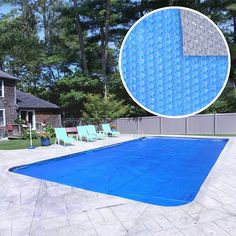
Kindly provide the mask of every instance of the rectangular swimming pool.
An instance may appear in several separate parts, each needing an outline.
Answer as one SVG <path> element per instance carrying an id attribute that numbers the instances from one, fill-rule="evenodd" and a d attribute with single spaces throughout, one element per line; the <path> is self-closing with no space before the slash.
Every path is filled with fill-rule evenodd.
<path id="1" fill-rule="evenodd" d="M 204 181 L 229 139 L 214 139 L 180 138 L 146 137 L 103 148 L 93 150 L 39 162 L 18 167 L 11 168 L 10 171 L 17 173 L 84 189 L 112 195 L 148 203 L 165 206 L 175 206 L 189 203 L 194 199 Z"/>

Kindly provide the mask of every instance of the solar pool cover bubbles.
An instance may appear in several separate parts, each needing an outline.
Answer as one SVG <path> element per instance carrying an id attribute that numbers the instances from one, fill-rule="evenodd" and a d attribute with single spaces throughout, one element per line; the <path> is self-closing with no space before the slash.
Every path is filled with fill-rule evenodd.
<path id="1" fill-rule="evenodd" d="M 169 7 L 154 11 L 146 15 L 134 24 L 127 34 L 122 44 L 120 52 L 119 64 L 122 81 L 126 89 L 135 102 L 148 111 L 156 115 L 160 115 L 166 117 L 184 117 L 195 114 L 203 110 L 209 106 L 216 100 L 223 90 L 227 82 L 230 69 L 230 55 L 227 43 L 222 33 L 212 21 L 202 14 L 191 9 L 179 7 Z"/>

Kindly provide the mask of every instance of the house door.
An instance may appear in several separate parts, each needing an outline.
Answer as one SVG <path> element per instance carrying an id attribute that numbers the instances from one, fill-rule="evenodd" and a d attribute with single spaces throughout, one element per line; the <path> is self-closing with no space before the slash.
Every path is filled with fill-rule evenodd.
<path id="1" fill-rule="evenodd" d="M 20 114 L 20 118 L 22 119 L 28 124 L 30 123 L 32 125 L 32 129 L 36 129 L 35 115 L 35 111 L 33 110 L 21 110 L 19 116 Z"/>

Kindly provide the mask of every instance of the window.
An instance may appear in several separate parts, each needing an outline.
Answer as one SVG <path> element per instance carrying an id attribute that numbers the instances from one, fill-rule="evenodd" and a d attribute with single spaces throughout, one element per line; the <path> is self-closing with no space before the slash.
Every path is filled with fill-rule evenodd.
<path id="1" fill-rule="evenodd" d="M 31 128 L 35 129 L 36 127 L 35 115 L 35 111 L 33 110 L 24 110 L 20 111 L 20 113 L 19 117 L 22 119 L 28 124 L 30 123 L 33 127 Z"/>
<path id="2" fill-rule="evenodd" d="M 1 79 L 0 82 L 0 97 L 4 97 L 4 83 Z"/>
<path id="3" fill-rule="evenodd" d="M 0 126 L 5 126 L 5 110 L 1 109 L 0 112 Z"/>

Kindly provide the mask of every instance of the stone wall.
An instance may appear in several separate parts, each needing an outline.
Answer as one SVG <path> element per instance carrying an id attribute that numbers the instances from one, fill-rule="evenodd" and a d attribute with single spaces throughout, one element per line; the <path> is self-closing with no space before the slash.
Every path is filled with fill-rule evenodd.
<path id="1" fill-rule="evenodd" d="M 15 81 L 13 80 L 5 80 L 0 78 L 0 80 L 3 80 L 4 82 L 4 97 L 0 97 L 0 109 L 5 109 L 5 115 L 6 125 L 10 123 L 13 124 L 17 116 L 17 108 L 15 102 Z"/>
<path id="2" fill-rule="evenodd" d="M 61 114 L 56 112 L 50 111 L 37 111 L 35 112 L 36 118 L 36 123 L 42 123 L 46 121 L 46 123 L 47 123 L 53 126 L 54 127 L 61 127 Z"/>

